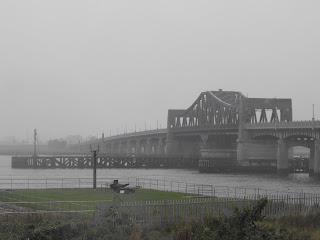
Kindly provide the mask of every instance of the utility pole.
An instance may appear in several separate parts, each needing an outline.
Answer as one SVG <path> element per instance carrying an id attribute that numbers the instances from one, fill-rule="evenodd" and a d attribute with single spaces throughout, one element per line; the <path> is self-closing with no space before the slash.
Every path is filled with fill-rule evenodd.
<path id="1" fill-rule="evenodd" d="M 99 151 L 99 143 L 98 146 L 96 150 L 94 150 L 92 149 L 92 145 L 90 145 L 90 150 L 93 154 L 93 189 L 96 189 L 96 176 L 97 160 L 97 154 Z"/>
<path id="2" fill-rule="evenodd" d="M 36 156 L 37 155 L 36 152 L 37 136 L 37 132 L 35 128 L 34 131 L 34 152 L 33 156 Z"/>
<path id="3" fill-rule="evenodd" d="M 315 104 L 312 104 L 313 110 L 312 124 L 312 128 L 314 131 L 314 119 L 315 121 L 314 114 L 314 110 Z"/>
<path id="4" fill-rule="evenodd" d="M 315 104 L 312 104 L 313 110 L 313 114 L 312 121 L 314 121 L 315 120 L 314 115 L 314 110 Z"/>

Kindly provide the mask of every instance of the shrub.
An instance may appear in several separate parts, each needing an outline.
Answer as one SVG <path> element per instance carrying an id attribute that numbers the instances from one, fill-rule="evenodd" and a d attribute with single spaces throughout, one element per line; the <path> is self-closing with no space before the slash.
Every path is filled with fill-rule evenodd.
<path id="1" fill-rule="evenodd" d="M 263 197 L 253 209 L 245 208 L 240 212 L 239 209 L 235 209 L 232 217 L 226 218 L 206 217 L 202 222 L 190 222 L 184 225 L 175 233 L 174 238 L 176 240 L 207 240 L 211 239 L 222 240 L 248 240 L 252 239 L 257 240 L 263 239 L 268 240 L 274 240 L 278 239 L 285 240 L 305 240 L 310 239 L 310 235 L 305 233 L 295 232 L 289 233 L 286 228 L 282 228 L 278 233 L 275 227 L 265 225 L 261 222 L 264 218 L 262 211 L 267 203 L 267 199 Z"/>

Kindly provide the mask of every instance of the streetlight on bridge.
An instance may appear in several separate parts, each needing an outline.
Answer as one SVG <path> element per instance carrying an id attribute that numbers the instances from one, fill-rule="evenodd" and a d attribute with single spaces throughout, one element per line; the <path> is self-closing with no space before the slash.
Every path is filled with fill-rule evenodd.
<path id="1" fill-rule="evenodd" d="M 315 104 L 312 104 L 313 110 L 313 114 L 312 121 L 314 121 L 315 120 L 314 115 L 314 110 Z"/>

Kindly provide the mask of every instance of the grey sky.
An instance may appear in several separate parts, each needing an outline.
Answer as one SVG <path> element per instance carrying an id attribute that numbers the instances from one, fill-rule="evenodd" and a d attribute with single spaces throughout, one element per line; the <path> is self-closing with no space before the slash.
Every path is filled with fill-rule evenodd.
<path id="1" fill-rule="evenodd" d="M 183 109 L 189 107 L 201 91 L 222 89 L 227 90 L 238 90 L 250 97 L 266 97 L 293 98 L 294 120 L 312 119 L 312 103 L 316 104 L 316 118 L 320 118 L 320 13 L 320 0 L 255 1 L 184 1 L 168 0 L 156 1 L 146 0 L 110 1 L 56 0 L 52 1 L 0 0 L 0 107 L 1 115 L 0 136 L 16 136 L 24 139 L 28 128 L 30 136 L 33 128 L 37 128 L 41 137 L 46 139 L 64 137 L 69 134 L 96 135 L 104 131 L 108 136 L 110 128 L 115 135 L 117 127 L 122 132 L 127 123 L 128 132 L 134 129 L 135 122 L 138 130 L 145 126 L 155 128 L 158 120 L 162 127 L 166 126 L 167 109 Z"/>

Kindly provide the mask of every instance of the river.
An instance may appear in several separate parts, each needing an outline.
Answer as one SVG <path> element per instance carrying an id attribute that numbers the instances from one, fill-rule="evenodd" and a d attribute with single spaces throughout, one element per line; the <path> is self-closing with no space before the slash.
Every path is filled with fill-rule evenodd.
<path id="1" fill-rule="evenodd" d="M 308 174 L 291 174 L 287 177 L 279 176 L 275 174 L 234 174 L 230 173 L 212 174 L 204 174 L 194 170 L 172 169 L 97 169 L 97 178 L 111 178 L 115 179 L 128 178 L 149 178 L 149 179 L 186 182 L 194 184 L 207 184 L 219 187 L 222 186 L 227 186 L 231 188 L 237 187 L 250 188 L 258 188 L 276 191 L 291 191 L 313 193 L 320 193 L 320 181 L 310 178 Z M 37 179 L 60 178 L 88 178 L 92 177 L 92 169 L 17 169 L 11 168 L 11 156 L 6 156 L 0 155 L 0 182 L 9 179 Z"/>

